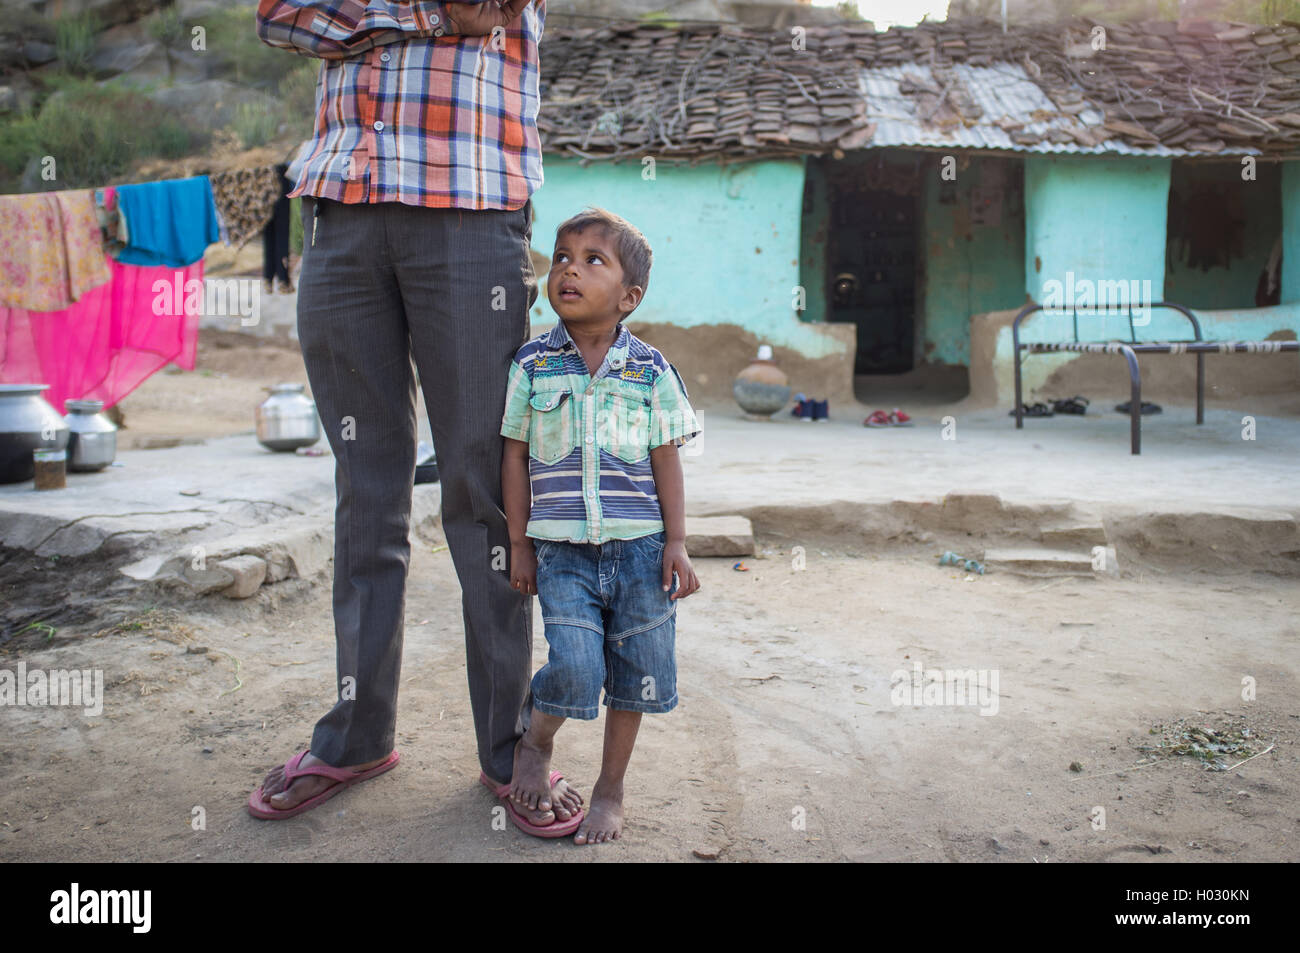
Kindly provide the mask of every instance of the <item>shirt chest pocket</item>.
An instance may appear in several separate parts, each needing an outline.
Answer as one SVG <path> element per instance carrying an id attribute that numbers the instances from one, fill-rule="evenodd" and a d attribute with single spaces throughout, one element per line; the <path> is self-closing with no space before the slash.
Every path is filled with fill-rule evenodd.
<path id="1" fill-rule="evenodd" d="M 531 414 L 529 436 L 529 455 L 543 464 L 555 464 L 571 453 L 575 445 L 574 439 L 575 425 L 572 392 L 568 389 L 532 393 L 529 399 Z"/>
<path id="2" fill-rule="evenodd" d="M 651 405 L 649 399 L 638 394 L 625 392 L 610 392 L 603 396 L 598 431 L 598 440 L 601 448 L 613 454 L 625 462 L 634 463 L 643 461 L 649 456 Z"/>

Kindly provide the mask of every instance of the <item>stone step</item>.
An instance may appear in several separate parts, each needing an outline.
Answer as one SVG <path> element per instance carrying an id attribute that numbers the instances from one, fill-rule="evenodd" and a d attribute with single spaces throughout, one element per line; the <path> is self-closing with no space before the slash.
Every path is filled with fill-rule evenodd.
<path id="1" fill-rule="evenodd" d="M 686 546 L 688 554 L 692 557 L 714 556 L 719 557 L 750 556 L 755 553 L 752 525 L 748 518 L 736 515 L 701 517 L 688 515 L 685 520 Z"/>
<path id="2" fill-rule="evenodd" d="M 1091 551 L 1093 546 L 1107 546 L 1108 540 L 1104 527 L 1099 524 L 1083 523 L 1061 524 L 1045 527 L 1040 531 L 1040 538 L 1043 545 L 1054 549 Z"/>
<path id="3" fill-rule="evenodd" d="M 1038 547 L 1006 547 L 986 550 L 984 561 L 987 569 L 1035 576 L 1076 575 L 1092 576 L 1098 572 L 1118 573 L 1118 566 L 1113 547 L 1104 547 L 1099 561 L 1100 568 L 1094 569 L 1093 551 L 1078 548 L 1066 549 Z"/>

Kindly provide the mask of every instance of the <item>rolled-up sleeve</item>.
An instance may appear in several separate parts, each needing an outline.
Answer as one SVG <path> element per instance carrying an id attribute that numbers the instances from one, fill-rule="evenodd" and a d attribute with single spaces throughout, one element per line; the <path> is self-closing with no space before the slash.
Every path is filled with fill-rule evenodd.
<path id="1" fill-rule="evenodd" d="M 401 41 L 414 36 L 433 37 L 452 34 L 452 26 L 447 16 L 445 3 L 439 2 L 383 0 L 260 0 L 257 15 L 257 34 L 268 45 L 292 50 L 302 55 L 326 59 L 346 59 L 375 47 Z M 470 3 L 480 3 L 486 0 L 464 0 Z"/>
<path id="2" fill-rule="evenodd" d="M 531 379 L 517 357 L 512 362 L 509 373 L 505 406 L 500 432 L 502 436 L 526 442 L 528 441 L 532 410 L 529 401 L 531 393 Z"/>
<path id="3" fill-rule="evenodd" d="M 652 411 L 650 448 L 670 443 L 681 446 L 703 431 L 689 402 L 685 385 L 675 367 L 669 362 L 668 372 L 660 373 L 654 384 L 651 395 Z"/>

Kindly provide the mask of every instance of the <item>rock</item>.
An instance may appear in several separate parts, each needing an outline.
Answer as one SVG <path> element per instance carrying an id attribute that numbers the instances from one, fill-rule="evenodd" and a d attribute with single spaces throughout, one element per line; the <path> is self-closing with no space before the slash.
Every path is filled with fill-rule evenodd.
<path id="1" fill-rule="evenodd" d="M 172 86 L 159 89 L 146 93 L 147 97 L 161 107 L 177 115 L 191 116 L 214 128 L 227 126 L 233 121 L 241 104 L 263 104 L 273 111 L 277 105 L 273 97 L 253 89 L 239 86 L 222 78 L 187 82 L 179 82 Z"/>
<path id="2" fill-rule="evenodd" d="M 59 14 L 68 18 L 87 12 L 93 14 L 101 28 L 111 27 L 141 19 L 156 10 L 168 5 L 172 0 L 65 0 L 59 5 Z"/>
<path id="3" fill-rule="evenodd" d="M 200 655 L 205 654 L 209 651 L 206 646 L 189 646 L 186 650 L 186 654 Z"/>
<path id="4" fill-rule="evenodd" d="M 18 95 L 12 86 L 4 85 L 0 85 L 0 113 L 10 112 L 18 108 Z"/>
<path id="5" fill-rule="evenodd" d="M 29 40 L 24 44 L 22 49 L 23 55 L 31 65 L 40 65 L 52 62 L 57 58 L 57 50 L 53 44 L 35 40 Z"/>
<path id="6" fill-rule="evenodd" d="M 100 79 L 106 79 L 132 70 L 154 57 L 161 58 L 163 54 L 160 44 L 151 40 L 143 40 L 102 46 L 97 49 L 91 60 L 91 68 L 95 76 Z"/>
<path id="7" fill-rule="evenodd" d="M 1082 764 L 1078 761 L 1074 761 L 1069 764 L 1069 770 L 1077 773 L 1082 772 L 1083 768 Z"/>
<path id="8" fill-rule="evenodd" d="M 707 849 L 694 849 L 692 853 L 694 857 L 704 860 L 716 860 L 719 856 L 719 850 L 712 848 Z"/>
<path id="9" fill-rule="evenodd" d="M 691 557 L 718 556 L 727 557 L 753 555 L 755 551 L 752 526 L 747 517 L 729 516 L 695 517 L 687 516 L 685 521 L 686 547 Z"/>
<path id="10" fill-rule="evenodd" d="M 218 567 L 232 575 L 234 581 L 227 587 L 221 593 L 229 598 L 242 599 L 250 597 L 259 589 L 267 576 L 268 566 L 265 560 L 253 555 L 242 555 L 220 561 Z"/>

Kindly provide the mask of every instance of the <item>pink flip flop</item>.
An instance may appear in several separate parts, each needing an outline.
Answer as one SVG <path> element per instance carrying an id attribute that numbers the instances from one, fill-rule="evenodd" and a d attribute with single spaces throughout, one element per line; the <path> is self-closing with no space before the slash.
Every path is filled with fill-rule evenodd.
<path id="1" fill-rule="evenodd" d="M 504 804 L 513 823 L 522 830 L 530 835 L 542 838 L 557 838 L 567 836 L 576 832 L 585 818 L 585 810 L 580 808 L 569 820 L 562 822 L 557 820 L 548 825 L 536 825 L 529 822 L 525 816 L 521 814 L 510 795 L 510 784 L 506 783 L 498 785 L 480 771 L 480 782 L 489 788 Z M 564 776 L 558 771 L 552 771 L 549 778 L 552 789 Z"/>
<path id="2" fill-rule="evenodd" d="M 289 809 L 276 809 L 264 795 L 261 786 L 249 795 L 248 808 L 249 814 L 260 819 L 285 819 L 307 811 L 356 783 L 372 778 L 393 768 L 401 758 L 394 750 L 385 761 L 363 772 L 354 772 L 348 769 L 324 765 L 301 767 L 302 760 L 309 752 L 305 749 L 285 763 L 285 777 L 291 783 L 296 778 L 306 775 L 319 775 L 335 781 L 336 783 L 313 797 Z"/>

